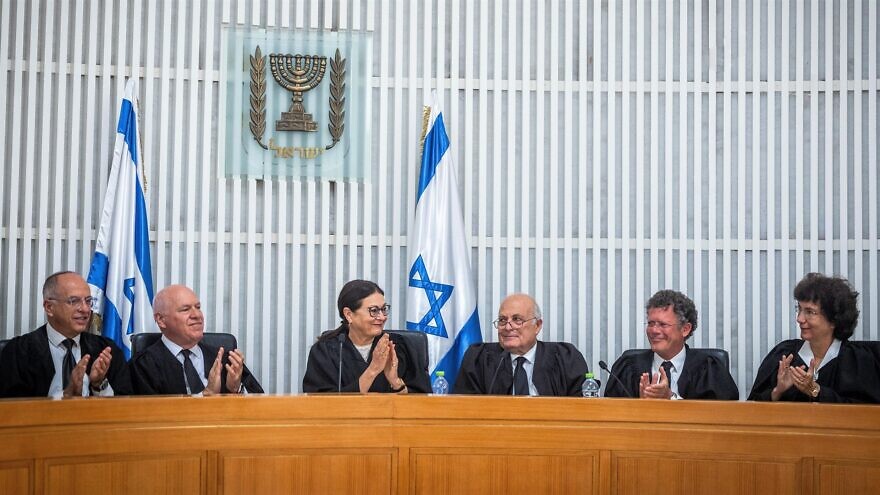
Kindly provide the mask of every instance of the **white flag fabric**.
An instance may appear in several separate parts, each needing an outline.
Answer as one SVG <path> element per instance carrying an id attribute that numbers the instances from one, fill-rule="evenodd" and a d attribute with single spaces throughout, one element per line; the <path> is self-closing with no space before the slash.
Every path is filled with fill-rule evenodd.
<path id="1" fill-rule="evenodd" d="M 126 85 L 119 116 L 112 164 L 103 206 L 96 247 L 87 280 L 97 304 L 95 310 L 103 319 L 103 335 L 111 339 L 130 357 L 130 334 L 157 330 L 152 316 L 153 286 L 146 206 L 143 187 L 140 178 L 139 132 L 135 80 L 129 79 Z"/>
<path id="2" fill-rule="evenodd" d="M 469 253 L 457 182 L 457 169 L 444 123 L 443 114 L 437 104 L 436 94 L 432 94 L 431 102 L 425 107 L 426 123 L 419 176 L 415 218 L 408 252 L 409 272 L 407 294 L 407 329 L 424 332 L 428 335 L 430 368 L 433 379 L 435 371 L 443 371 L 452 391 L 458 373 L 462 358 L 469 345 L 482 341 L 477 305 L 476 291 L 470 268 Z"/>

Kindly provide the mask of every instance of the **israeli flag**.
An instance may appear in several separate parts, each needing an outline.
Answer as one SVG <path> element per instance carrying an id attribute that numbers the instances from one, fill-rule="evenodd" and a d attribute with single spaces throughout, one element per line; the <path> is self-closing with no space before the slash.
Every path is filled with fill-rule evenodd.
<path id="1" fill-rule="evenodd" d="M 135 81 L 130 78 L 126 85 L 119 116 L 112 164 L 102 212 L 96 247 L 87 280 L 97 304 L 95 312 L 103 318 L 103 335 L 111 339 L 130 357 L 130 335 L 137 332 L 156 331 L 152 315 L 153 285 L 149 245 L 147 213 L 143 186 L 139 176 L 140 167 L 138 118 Z"/>
<path id="2" fill-rule="evenodd" d="M 465 232 L 457 182 L 457 169 L 444 123 L 444 116 L 439 107 L 434 93 L 424 111 L 425 118 L 424 139 L 418 183 L 416 210 L 409 249 L 409 270 L 407 296 L 407 329 L 428 334 L 430 369 L 433 377 L 435 371 L 443 370 L 452 390 L 464 355 L 469 345 L 482 341 L 477 305 L 476 289 L 472 278 L 467 241 L 468 237 Z"/>

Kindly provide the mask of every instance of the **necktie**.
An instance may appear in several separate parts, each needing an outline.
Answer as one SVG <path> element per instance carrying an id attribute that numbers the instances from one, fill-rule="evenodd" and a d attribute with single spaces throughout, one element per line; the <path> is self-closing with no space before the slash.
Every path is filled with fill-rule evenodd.
<path id="1" fill-rule="evenodd" d="M 516 359 L 516 367 L 514 373 L 514 395 L 521 395 L 525 396 L 529 395 L 529 386 L 526 372 L 524 368 L 524 364 L 526 359 L 521 356 Z"/>
<path id="2" fill-rule="evenodd" d="M 74 367 L 74 357 L 72 351 L 72 349 L 75 344 L 74 340 L 67 338 L 62 343 L 66 350 L 66 352 L 63 358 L 62 367 L 62 388 L 66 390 L 70 382 L 70 376 Z"/>
<path id="3" fill-rule="evenodd" d="M 181 351 L 184 357 L 184 370 L 185 378 L 191 394 L 198 394 L 204 390 L 204 385 L 190 358 L 191 351 L 186 349 Z"/>
<path id="4" fill-rule="evenodd" d="M 664 361 L 661 365 L 661 367 L 665 370 L 666 374 L 669 384 L 670 390 L 672 387 L 671 388 L 672 378 L 672 370 L 673 364 L 669 361 Z"/>

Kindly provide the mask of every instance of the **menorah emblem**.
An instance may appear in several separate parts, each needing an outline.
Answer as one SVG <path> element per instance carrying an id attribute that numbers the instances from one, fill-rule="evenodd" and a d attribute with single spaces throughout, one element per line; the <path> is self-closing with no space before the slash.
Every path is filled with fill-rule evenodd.
<path id="1" fill-rule="evenodd" d="M 311 114 L 306 113 L 303 104 L 303 93 L 308 91 L 318 86 L 323 78 L 326 67 L 326 57 L 311 55 L 270 54 L 269 59 L 271 71 L 274 79 L 283 87 L 292 92 L 292 103 L 288 112 L 282 112 L 280 120 L 276 121 L 276 131 L 303 131 L 316 132 L 318 127 Z"/>

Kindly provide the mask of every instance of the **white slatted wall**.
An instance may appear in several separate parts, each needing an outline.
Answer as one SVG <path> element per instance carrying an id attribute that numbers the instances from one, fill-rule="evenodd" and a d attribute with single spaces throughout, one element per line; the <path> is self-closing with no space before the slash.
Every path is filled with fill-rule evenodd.
<path id="1" fill-rule="evenodd" d="M 421 105 L 428 89 L 439 88 L 445 99 L 453 151 L 457 154 L 485 338 L 494 339 L 489 323 L 503 295 L 515 291 L 534 293 L 545 309 L 545 340 L 570 340 L 584 352 L 591 367 L 631 347 L 643 347 L 643 302 L 657 289 L 670 287 L 692 295 L 702 317 L 692 345 L 724 347 L 731 351 L 733 374 L 745 395 L 761 358 L 774 342 L 796 335 L 790 292 L 807 270 L 846 275 L 862 294 L 857 339 L 878 339 L 878 97 L 878 4 L 868 0 L 548 1 L 386 0 L 177 2 L 150 0 L 92 2 L 1 0 L 0 13 L 0 335 L 11 338 L 44 322 L 39 293 L 44 276 L 61 268 L 87 272 L 109 168 L 118 102 L 125 77 L 139 77 L 155 282 L 158 289 L 174 281 L 190 285 L 201 295 L 210 329 L 236 332 L 252 367 L 270 392 L 298 392 L 308 348 L 319 331 L 335 326 L 335 294 L 345 280 L 362 276 L 382 284 L 395 310 L 388 327 L 404 327 L 407 234 L 413 213 Z M 309 29 L 365 30 L 373 33 L 372 111 L 375 117 L 372 178 L 368 184 L 224 178 L 217 162 L 220 27 L 227 24 Z"/>

